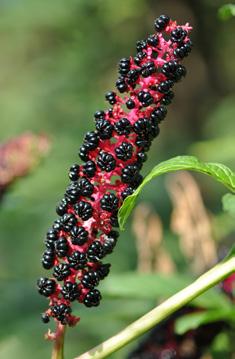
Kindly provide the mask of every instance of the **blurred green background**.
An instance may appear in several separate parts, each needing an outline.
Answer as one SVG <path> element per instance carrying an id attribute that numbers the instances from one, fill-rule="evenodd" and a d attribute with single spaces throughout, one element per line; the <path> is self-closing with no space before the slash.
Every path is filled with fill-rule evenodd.
<path id="1" fill-rule="evenodd" d="M 98 109 L 105 108 L 104 93 L 114 88 L 118 59 L 135 53 L 135 42 L 153 31 L 154 18 L 165 12 L 180 23 L 190 22 L 194 28 L 192 36 L 194 44 L 193 53 L 184 61 L 188 71 L 186 79 L 177 86 L 175 99 L 170 107 L 166 122 L 161 126 L 161 135 L 152 147 L 145 172 L 158 162 L 178 154 L 196 154 L 203 160 L 221 161 L 235 168 L 235 118 L 235 71 L 234 20 L 222 21 L 218 18 L 218 8 L 226 2 L 215 0 L 180 1 L 166 0 L 92 0 L 0 0 L 0 109 L 1 113 L 0 128 L 1 143 L 26 131 L 47 134 L 52 142 L 52 148 L 48 156 L 31 175 L 17 182 L 4 197 L 1 203 L 0 222 L 0 359 L 50 358 L 51 344 L 42 340 L 46 327 L 40 320 L 40 314 L 46 307 L 47 301 L 38 295 L 35 289 L 35 281 L 43 272 L 40 262 L 44 235 L 55 216 L 54 207 L 61 197 L 68 182 L 67 169 L 78 160 L 77 152 L 85 132 L 93 127 L 93 113 Z M 101 307 L 91 310 L 80 307 L 81 324 L 74 329 L 69 329 L 66 347 L 66 357 L 71 358 L 115 333 L 154 305 L 154 301 L 110 299 L 104 297 Z M 110 258 L 113 264 L 113 273 L 133 270 L 137 267 L 134 240 L 129 229 L 121 236 L 115 252 Z M 171 207 L 162 179 L 150 183 L 142 196 L 151 203 L 164 220 L 164 230 L 167 237 Z M 219 215 L 221 208 L 220 197 L 224 192 L 223 188 L 204 177 L 198 177 L 207 207 Z M 130 347 L 112 357 L 123 358 Z"/>

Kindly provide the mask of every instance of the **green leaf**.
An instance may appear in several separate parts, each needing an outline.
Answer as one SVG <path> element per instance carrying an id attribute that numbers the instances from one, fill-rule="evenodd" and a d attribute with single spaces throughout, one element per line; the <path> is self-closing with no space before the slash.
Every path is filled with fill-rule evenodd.
<path id="1" fill-rule="evenodd" d="M 235 309 L 234 309 L 231 304 L 231 308 L 226 308 L 201 312 L 193 313 L 185 315 L 177 319 L 175 323 L 175 332 L 180 335 L 184 334 L 185 333 L 190 330 L 195 329 L 202 325 L 218 321 L 228 321 L 230 322 L 235 320 Z"/>
<path id="2" fill-rule="evenodd" d="M 235 16 L 235 4 L 227 4 L 223 5 L 220 9 L 219 7 L 218 14 L 219 18 L 222 20 L 227 20 L 234 16 Z"/>
<path id="3" fill-rule="evenodd" d="M 134 272 L 125 272 L 127 273 L 113 275 L 107 278 L 107 280 L 101 283 L 101 290 L 104 296 L 108 298 L 142 299 L 157 300 L 162 300 L 167 298 L 176 293 L 194 281 L 192 277 L 178 274 L 171 275 L 155 274 L 146 274 Z M 205 308 L 230 308 L 230 303 L 224 295 L 212 288 L 199 297 L 194 300 L 192 304 Z"/>
<path id="4" fill-rule="evenodd" d="M 151 172 L 146 176 L 144 180 L 134 193 L 126 198 L 123 203 L 119 211 L 119 222 L 121 230 L 123 230 L 125 225 L 126 221 L 135 205 L 136 200 L 139 194 L 142 190 L 144 186 L 154 178 L 166 173 L 170 172 L 174 172 L 180 170 L 191 170 L 197 172 L 206 174 L 210 176 L 227 187 L 230 191 L 235 192 L 235 173 L 225 165 L 218 163 L 200 162 L 196 157 L 192 156 L 178 156 L 162 162 L 153 168 Z"/>
<path id="5" fill-rule="evenodd" d="M 228 193 L 224 195 L 222 199 L 223 209 L 225 211 L 230 213 L 234 218 L 235 214 L 235 195 Z"/>

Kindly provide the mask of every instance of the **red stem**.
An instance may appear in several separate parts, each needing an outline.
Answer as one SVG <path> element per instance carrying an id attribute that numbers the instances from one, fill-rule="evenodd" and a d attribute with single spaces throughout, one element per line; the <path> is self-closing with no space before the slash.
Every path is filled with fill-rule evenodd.
<path id="1" fill-rule="evenodd" d="M 64 357 L 64 342 L 65 330 L 65 326 L 59 323 L 57 325 L 57 329 L 55 335 L 54 344 L 52 352 L 52 356 L 51 359 L 63 359 Z"/>

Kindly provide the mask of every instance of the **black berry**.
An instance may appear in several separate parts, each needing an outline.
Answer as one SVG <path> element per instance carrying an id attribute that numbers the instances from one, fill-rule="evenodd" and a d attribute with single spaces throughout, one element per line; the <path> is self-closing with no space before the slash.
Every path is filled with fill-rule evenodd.
<path id="1" fill-rule="evenodd" d="M 74 205 L 74 209 L 76 213 L 81 219 L 85 221 L 92 217 L 93 211 L 92 205 L 88 202 L 84 201 L 81 201 Z"/>

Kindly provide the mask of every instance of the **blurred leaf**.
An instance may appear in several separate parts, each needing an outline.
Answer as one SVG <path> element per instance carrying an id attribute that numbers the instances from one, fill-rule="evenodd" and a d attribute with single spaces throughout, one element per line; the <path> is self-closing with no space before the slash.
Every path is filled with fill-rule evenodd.
<path id="1" fill-rule="evenodd" d="M 231 305 L 231 308 L 226 308 L 214 310 L 209 310 L 209 311 L 193 313 L 185 315 L 177 319 L 175 323 L 175 330 L 177 334 L 182 335 L 188 331 L 194 329 L 195 329 L 202 325 L 217 321 L 234 321 L 235 319 L 235 310 Z"/>
<path id="2" fill-rule="evenodd" d="M 197 142 L 192 144 L 189 148 L 190 153 L 191 153 L 197 156 L 206 161 L 208 160 L 225 161 L 225 162 L 234 161 L 235 155 L 235 145 L 234 147 L 235 137 L 233 136 L 224 136 L 226 137 L 217 138 L 209 140 Z"/>
<path id="3" fill-rule="evenodd" d="M 208 138 L 220 138 L 225 137 L 227 138 L 232 137 L 235 132 L 235 123 L 234 119 L 235 105 L 235 97 L 233 93 L 223 98 L 214 106 L 212 108 L 208 116 L 204 126 L 204 135 Z M 219 148 L 220 149 L 223 153 L 223 148 Z M 217 151 L 218 152 L 218 148 Z"/>
<path id="4" fill-rule="evenodd" d="M 176 275 L 148 274 L 140 274 L 135 272 L 133 273 L 129 272 L 123 274 L 113 275 L 101 284 L 101 290 L 104 296 L 119 298 L 136 298 L 140 299 L 142 298 L 158 300 L 164 299 L 176 293 L 191 283 L 194 279 L 189 277 L 180 275 Z M 210 290 L 205 293 L 193 301 L 195 305 L 206 308 L 219 308 L 223 307 L 226 308 L 230 307 L 230 303 L 224 295 L 211 288 Z"/>
<path id="5" fill-rule="evenodd" d="M 223 210 L 230 213 L 233 216 L 235 216 L 235 195 L 228 193 L 222 197 Z"/>
<path id="6" fill-rule="evenodd" d="M 231 359 L 231 355 L 229 353 L 230 345 L 230 341 L 228 333 L 224 332 L 223 332 L 218 335 L 217 336 L 212 344 L 212 349 L 211 347 L 212 355 L 213 359 L 222 359 L 220 358 L 227 359 Z"/>
<path id="7" fill-rule="evenodd" d="M 233 218 L 226 212 L 222 212 L 212 217 L 212 222 L 213 232 L 218 240 L 222 240 L 226 237 L 230 235 L 231 233 L 235 231 L 235 223 L 234 218 Z"/>
<path id="8" fill-rule="evenodd" d="M 219 7 L 218 14 L 220 19 L 223 20 L 227 20 L 234 16 L 235 16 L 235 4 L 227 4 L 223 5 L 220 9 Z"/>
<path id="9" fill-rule="evenodd" d="M 119 224 L 122 231 L 126 222 L 131 212 L 134 207 L 136 200 L 139 194 L 142 190 L 144 186 L 154 178 L 166 173 L 170 172 L 174 172 L 178 170 L 190 170 L 206 174 L 225 185 L 230 191 L 235 192 L 235 173 L 225 165 L 218 163 L 204 163 L 200 161 L 195 157 L 191 156 L 177 156 L 166 161 L 162 162 L 153 168 L 151 172 L 147 175 L 141 184 L 133 194 L 125 199 L 119 211 Z"/>

